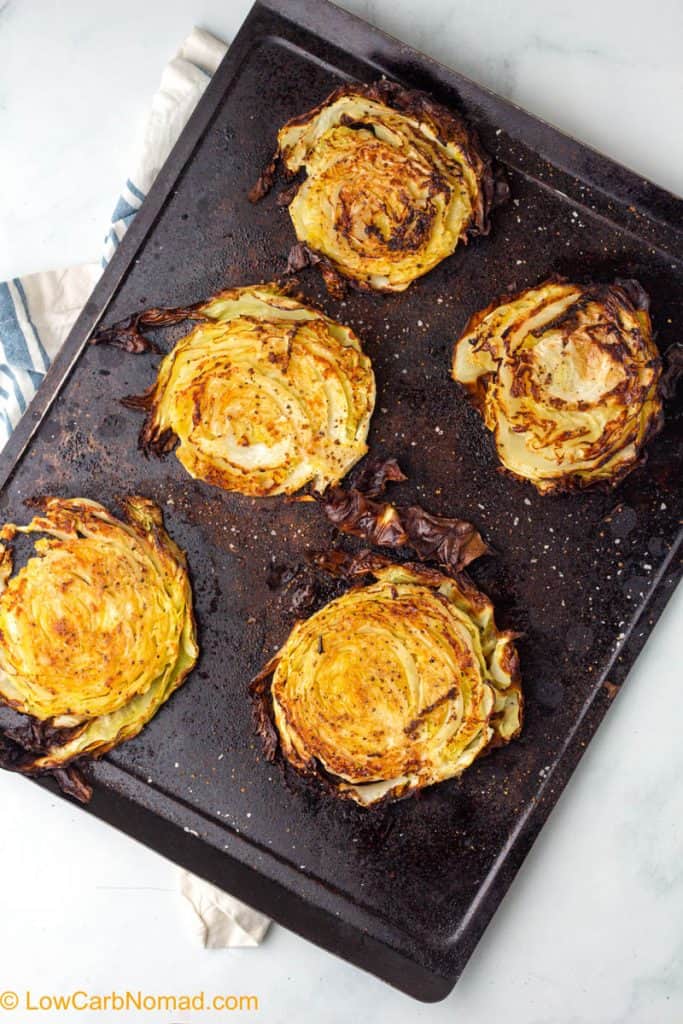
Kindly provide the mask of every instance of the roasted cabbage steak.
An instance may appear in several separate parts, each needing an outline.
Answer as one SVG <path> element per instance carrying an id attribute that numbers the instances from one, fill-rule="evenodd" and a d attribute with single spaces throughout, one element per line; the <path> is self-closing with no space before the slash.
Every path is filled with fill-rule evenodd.
<path id="1" fill-rule="evenodd" d="M 162 326 L 186 317 L 199 322 L 162 361 L 155 382 L 145 394 L 124 399 L 126 405 L 147 412 L 139 440 L 143 451 L 162 455 L 172 450 L 190 475 L 226 490 L 257 497 L 290 494 L 309 484 L 319 491 L 340 480 L 367 451 L 366 439 L 375 401 L 375 382 L 372 367 L 353 331 L 287 293 L 275 283 L 227 290 L 207 301 L 182 310 L 151 310 L 105 331 L 94 338 L 140 352 L 146 344 L 140 326 Z"/>
<path id="2" fill-rule="evenodd" d="M 659 429 L 662 421 L 661 362 L 653 337 L 647 295 L 636 281 L 581 285 L 554 278 L 474 313 L 453 350 L 452 377 L 463 385 L 493 435 L 499 459 L 507 471 L 530 482 L 542 493 L 580 489 L 598 482 L 615 485 L 642 460 L 645 444 Z"/>
<path id="3" fill-rule="evenodd" d="M 359 567 L 374 576 L 374 582 L 351 589 L 294 627 L 287 641 L 252 684 L 256 720 L 269 758 L 281 757 L 302 775 L 316 779 L 338 796 L 348 798 L 365 807 L 412 794 L 426 786 L 460 775 L 483 752 L 516 736 L 522 725 L 522 703 L 519 668 L 513 633 L 496 629 L 492 604 L 462 573 L 453 577 L 417 564 L 393 564 L 374 554 Z"/>
<path id="4" fill-rule="evenodd" d="M 31 774 L 53 771 L 81 758 L 96 758 L 139 733 L 190 672 L 198 657 L 191 588 L 184 554 L 165 532 L 159 507 L 143 497 L 128 497 L 123 504 L 126 519 L 116 519 L 100 503 L 82 498 L 48 497 L 33 503 L 40 511 L 28 525 L 5 524 L 0 532 L 0 700 L 19 714 L 20 725 L 0 737 L 0 765 Z M 41 534 L 27 563 L 13 575 L 12 541 L 20 534 Z"/>
<path id="5" fill-rule="evenodd" d="M 365 290 L 402 291 L 448 256 L 471 235 L 488 233 L 490 206 L 507 190 L 471 128 L 458 116 L 420 92 L 410 91 L 384 79 L 371 85 L 356 83 L 338 88 L 318 106 L 286 123 L 279 131 L 276 154 L 250 195 L 253 201 L 261 198 L 270 187 L 280 161 L 287 177 L 304 177 L 282 195 L 281 203 L 286 203 L 300 245 L 293 251 L 291 269 L 299 269 L 307 262 L 320 263 L 329 289 L 337 294 L 342 278 Z"/>

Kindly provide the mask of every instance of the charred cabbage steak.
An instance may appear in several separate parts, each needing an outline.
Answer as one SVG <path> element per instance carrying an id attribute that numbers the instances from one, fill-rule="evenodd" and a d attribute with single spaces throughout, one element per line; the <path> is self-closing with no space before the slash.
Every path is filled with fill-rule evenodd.
<path id="1" fill-rule="evenodd" d="M 92 340 L 116 344 L 131 351 L 142 351 L 147 344 L 141 328 L 162 326 L 186 318 L 201 321 L 161 362 L 155 384 L 143 395 L 125 399 L 125 404 L 148 413 L 139 440 L 144 451 L 161 455 L 172 450 L 190 475 L 227 490 L 254 496 L 290 494 L 310 483 L 319 490 L 339 481 L 367 451 L 366 439 L 375 401 L 375 381 L 371 365 L 353 331 L 295 298 L 275 284 L 229 289 L 207 301 L 181 310 L 150 310 L 102 332 Z"/>
<path id="2" fill-rule="evenodd" d="M 125 522 L 114 517 L 101 505 L 91 500 L 48 497 L 34 503 L 40 511 L 26 527 L 6 523 L 0 532 L 3 541 L 0 566 L 0 699 L 17 713 L 18 725 L 0 734 L 0 766 L 30 774 L 59 771 L 81 758 L 96 758 L 139 733 L 190 672 L 198 657 L 190 584 L 184 555 L 164 530 L 160 509 L 146 498 L 130 497 L 124 501 Z M 41 534 L 26 565 L 14 575 L 10 542 L 19 534 Z M 71 790 L 87 799 L 87 786 L 71 772 Z"/>
<path id="3" fill-rule="evenodd" d="M 500 461 L 512 474 L 531 481 L 540 493 L 582 488 L 600 481 L 614 485 L 640 462 L 646 441 L 662 426 L 662 403 L 660 390 L 661 360 L 653 340 L 647 295 L 636 281 L 581 285 L 554 278 L 474 314 L 454 347 L 452 377 L 464 386 L 493 435 Z"/>
<path id="4" fill-rule="evenodd" d="M 336 794 L 364 806 L 409 795 L 424 787 L 459 775 L 484 751 L 514 738 L 521 728 L 522 698 L 514 634 L 496 629 L 492 604 L 463 574 L 451 577 L 417 564 L 391 564 L 380 556 L 361 557 L 351 572 L 371 573 L 375 582 L 352 589 L 294 627 L 287 641 L 252 685 L 256 720 L 269 758 L 280 756 L 303 775 L 316 778 Z"/>
<path id="5" fill-rule="evenodd" d="M 281 204 L 287 204 L 299 244 L 290 256 L 290 269 L 297 270 L 308 262 L 319 262 L 331 292 L 339 293 L 342 278 L 365 290 L 401 291 L 449 255 L 470 235 L 488 233 L 490 207 L 508 191 L 500 178 L 494 177 L 491 164 L 473 131 L 459 117 L 419 92 L 410 91 L 383 79 L 371 85 L 355 84 L 339 87 L 322 104 L 290 121 L 279 130 L 276 154 L 249 195 L 256 202 L 270 189 L 280 161 L 287 177 L 302 175 L 304 180 L 281 195 Z"/>

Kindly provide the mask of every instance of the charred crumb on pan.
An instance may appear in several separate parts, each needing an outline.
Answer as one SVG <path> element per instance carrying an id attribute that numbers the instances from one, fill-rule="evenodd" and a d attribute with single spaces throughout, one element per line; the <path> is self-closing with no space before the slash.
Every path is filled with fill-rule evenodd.
<path id="1" fill-rule="evenodd" d="M 272 563 L 266 579 L 266 584 L 270 590 L 277 590 L 284 586 L 288 585 L 294 580 L 299 569 L 299 566 L 295 566 L 284 563 Z"/>
<path id="2" fill-rule="evenodd" d="M 249 202 L 256 203 L 271 191 L 277 173 L 279 158 L 277 151 L 265 167 L 257 181 L 248 194 Z"/>
<path id="3" fill-rule="evenodd" d="M 320 260 L 321 274 L 328 292 L 331 296 L 339 301 L 343 299 L 346 293 L 347 282 L 344 276 L 327 260 Z"/>
<path id="4" fill-rule="evenodd" d="M 320 263 L 323 258 L 311 250 L 302 242 L 297 242 L 291 249 L 289 253 L 287 262 L 286 273 L 291 274 L 295 274 L 308 267 Z"/>

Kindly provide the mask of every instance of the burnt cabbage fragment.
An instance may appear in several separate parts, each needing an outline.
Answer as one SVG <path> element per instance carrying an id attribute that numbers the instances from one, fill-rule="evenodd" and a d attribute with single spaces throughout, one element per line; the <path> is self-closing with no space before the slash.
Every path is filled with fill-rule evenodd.
<path id="1" fill-rule="evenodd" d="M 374 546 L 393 548 L 411 547 L 420 560 L 436 562 L 452 571 L 459 572 L 477 558 L 489 552 L 488 546 L 472 523 L 462 519 L 431 514 L 419 505 L 399 506 L 389 502 L 378 500 L 384 493 L 388 482 L 399 482 L 406 479 L 394 458 L 383 460 L 369 460 L 348 489 L 340 485 L 328 487 L 323 494 L 316 496 L 329 520 L 340 532 L 355 536 Z"/>

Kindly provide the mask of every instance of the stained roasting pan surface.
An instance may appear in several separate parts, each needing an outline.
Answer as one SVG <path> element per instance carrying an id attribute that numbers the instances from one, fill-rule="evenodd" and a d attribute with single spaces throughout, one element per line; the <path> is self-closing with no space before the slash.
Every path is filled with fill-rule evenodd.
<path id="1" fill-rule="evenodd" d="M 659 347 L 679 340 L 683 318 L 683 202 L 323 0 L 273 0 L 255 5 L 1 460 L 2 520 L 27 520 L 23 500 L 36 494 L 85 495 L 112 506 L 126 493 L 143 493 L 162 504 L 169 532 L 189 553 L 203 654 L 196 671 L 141 735 L 90 770 L 96 789 L 89 811 L 268 913 L 288 927 L 424 1001 L 448 994 L 680 577 L 681 410 L 669 406 L 666 426 L 650 447 L 648 461 L 615 490 L 548 498 L 498 472 L 490 437 L 449 378 L 450 346 L 470 314 L 504 291 L 534 284 L 550 271 L 602 280 L 636 276 L 650 293 Z M 498 552 L 472 566 L 472 576 L 496 602 L 500 626 L 518 629 L 527 711 L 521 739 L 477 762 L 463 777 L 371 814 L 284 781 L 264 759 L 251 725 L 247 683 L 286 636 L 294 619 L 286 594 L 267 585 L 272 564 L 294 566 L 329 543 L 333 532 L 314 505 L 230 495 L 190 479 L 175 458 L 145 461 L 136 448 L 139 418 L 117 399 L 149 386 L 159 357 L 84 346 L 92 330 L 148 306 L 185 305 L 230 286 L 270 279 L 283 271 L 294 232 L 274 193 L 254 207 L 245 198 L 271 151 L 278 125 L 318 102 L 345 79 L 373 80 L 384 73 L 466 113 L 510 178 L 512 201 L 495 212 L 492 236 L 471 242 L 403 294 L 327 296 L 314 269 L 300 276 L 301 291 L 358 332 L 375 367 L 379 394 L 369 442 L 377 454 L 396 455 L 410 480 L 391 492 L 401 502 L 417 500 L 433 512 L 472 518 Z"/>

